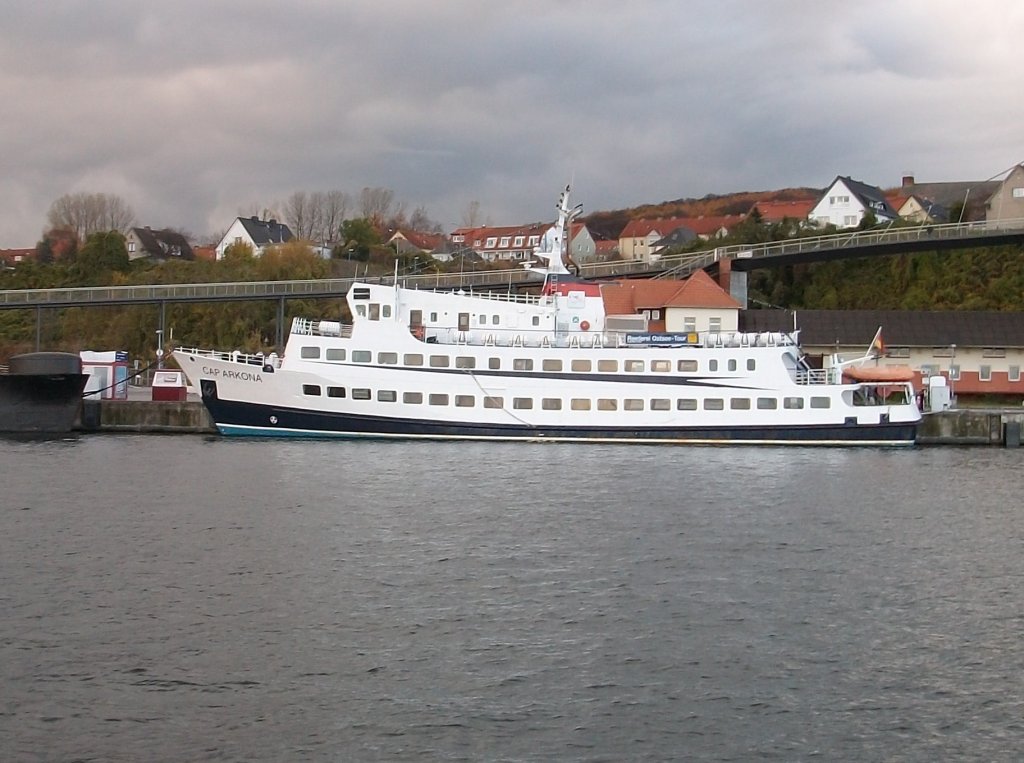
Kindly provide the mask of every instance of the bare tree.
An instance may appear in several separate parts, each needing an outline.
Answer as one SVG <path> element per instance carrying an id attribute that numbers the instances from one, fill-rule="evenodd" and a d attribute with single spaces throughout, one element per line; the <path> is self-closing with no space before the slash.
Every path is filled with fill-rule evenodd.
<path id="1" fill-rule="evenodd" d="M 462 218 L 463 227 L 470 228 L 480 227 L 480 203 L 476 200 L 472 200 L 467 206 L 463 213 Z"/>
<path id="2" fill-rule="evenodd" d="M 393 191 L 379 187 L 372 188 L 364 187 L 360 194 L 360 210 L 363 218 L 370 220 L 378 227 L 383 227 L 384 222 L 389 219 L 394 197 Z"/>
<path id="3" fill-rule="evenodd" d="M 434 233 L 441 232 L 441 225 L 430 218 L 425 207 L 419 205 L 414 211 L 409 220 L 409 225 L 412 230 L 422 232 Z"/>
<path id="4" fill-rule="evenodd" d="M 52 203 L 47 216 L 47 221 L 50 228 L 72 230 L 80 240 L 85 240 L 91 233 L 115 231 L 125 232 L 135 224 L 135 215 L 130 206 L 120 197 L 112 194 L 80 192 L 61 196 Z"/>
<path id="5" fill-rule="evenodd" d="M 312 240 L 312 201 L 309 195 L 304 191 L 296 191 L 286 200 L 284 210 L 285 219 L 295 237 L 304 240 Z"/>
<path id="6" fill-rule="evenodd" d="M 320 219 L 321 229 L 318 233 L 319 240 L 324 243 L 333 242 L 339 238 L 341 227 L 351 202 L 349 195 L 338 189 L 324 192 Z"/>

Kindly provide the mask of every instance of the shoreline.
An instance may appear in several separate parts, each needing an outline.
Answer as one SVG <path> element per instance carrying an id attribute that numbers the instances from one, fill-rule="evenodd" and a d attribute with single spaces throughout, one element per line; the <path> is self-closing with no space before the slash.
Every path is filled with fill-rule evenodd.
<path id="1" fill-rule="evenodd" d="M 218 435 L 217 429 L 197 393 L 188 393 L 183 401 L 153 401 L 150 387 L 130 387 L 128 400 L 84 400 L 81 412 L 73 431 L 81 433 L 146 433 Z M 1019 447 L 1024 426 L 1024 408 L 965 408 L 925 414 L 919 429 L 916 444 L 922 446 L 1001 446 L 1009 448 Z"/>

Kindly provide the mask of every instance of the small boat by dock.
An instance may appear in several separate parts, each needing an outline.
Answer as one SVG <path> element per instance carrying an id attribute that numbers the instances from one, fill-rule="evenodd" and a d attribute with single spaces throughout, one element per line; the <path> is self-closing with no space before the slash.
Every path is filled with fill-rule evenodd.
<path id="1" fill-rule="evenodd" d="M 77 354 L 58 352 L 35 352 L 12 356 L 5 371 L 0 374 L 0 434 L 63 434 L 71 431 L 81 410 L 83 392 L 89 375 L 83 372 L 81 359 Z"/>

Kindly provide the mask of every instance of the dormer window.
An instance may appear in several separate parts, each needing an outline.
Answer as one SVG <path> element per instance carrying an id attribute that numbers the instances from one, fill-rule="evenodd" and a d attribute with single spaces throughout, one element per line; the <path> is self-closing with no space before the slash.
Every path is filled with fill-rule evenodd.
<path id="1" fill-rule="evenodd" d="M 490 249 L 494 248 L 496 244 L 496 237 L 488 237 L 485 244 L 485 248 Z"/>

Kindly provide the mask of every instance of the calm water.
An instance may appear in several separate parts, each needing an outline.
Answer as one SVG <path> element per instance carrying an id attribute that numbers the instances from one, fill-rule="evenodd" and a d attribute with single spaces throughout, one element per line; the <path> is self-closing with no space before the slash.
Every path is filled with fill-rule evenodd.
<path id="1" fill-rule="evenodd" d="M 302 761 L 1017 760 L 1024 745 L 1024 512 L 1020 497 L 1022 452 L 997 449 L 833 450 L 483 444 L 273 442 L 107 435 L 57 442 L 0 442 L 0 742 L 3 760 L 183 761 L 188 760 Z"/>

